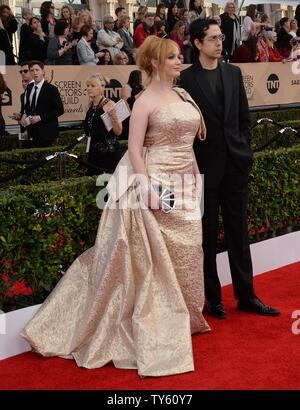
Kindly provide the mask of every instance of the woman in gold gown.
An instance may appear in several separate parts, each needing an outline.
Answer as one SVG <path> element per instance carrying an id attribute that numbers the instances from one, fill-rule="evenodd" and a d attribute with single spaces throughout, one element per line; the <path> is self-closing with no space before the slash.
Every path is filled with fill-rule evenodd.
<path id="1" fill-rule="evenodd" d="M 202 236 L 199 196 L 201 181 L 193 150 L 194 138 L 205 138 L 205 128 L 200 111 L 186 92 L 178 88 L 172 88 L 173 81 L 180 73 L 179 48 L 173 41 L 150 36 L 138 50 L 139 67 L 149 76 L 149 85 L 136 102 L 131 114 L 128 151 L 121 160 L 107 187 L 109 195 L 98 229 L 95 245 L 76 259 L 36 314 L 26 326 L 22 333 L 34 350 L 45 356 L 58 356 L 75 359 L 78 366 L 89 368 L 101 367 L 112 361 L 117 368 L 137 369 L 140 376 L 161 376 L 186 372 L 194 370 L 191 334 L 211 330 L 202 314 L 204 299 Z M 176 207 L 170 212 L 163 212 L 164 205 L 153 187 L 159 185 L 175 194 Z M 148 148 L 143 147 L 145 137 L 153 139 L 154 143 Z"/>

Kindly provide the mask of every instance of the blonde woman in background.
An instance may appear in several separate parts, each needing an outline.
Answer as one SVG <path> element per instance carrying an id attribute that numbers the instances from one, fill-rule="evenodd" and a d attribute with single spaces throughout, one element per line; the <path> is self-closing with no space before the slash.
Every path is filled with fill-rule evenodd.
<path id="1" fill-rule="evenodd" d="M 129 59 L 127 55 L 124 51 L 121 51 L 120 53 L 116 55 L 114 62 L 117 65 L 128 65 L 129 63 Z"/>
<path id="2" fill-rule="evenodd" d="M 60 14 L 60 19 L 66 21 L 68 24 L 70 32 L 72 32 L 73 25 L 73 21 L 75 17 L 74 9 L 69 5 L 66 4 L 61 7 Z"/>

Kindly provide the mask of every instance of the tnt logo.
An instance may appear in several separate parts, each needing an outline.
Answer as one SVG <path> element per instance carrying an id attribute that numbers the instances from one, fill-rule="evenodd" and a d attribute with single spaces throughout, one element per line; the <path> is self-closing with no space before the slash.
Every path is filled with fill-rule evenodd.
<path id="1" fill-rule="evenodd" d="M 110 99 L 114 101 L 115 102 L 117 102 L 121 97 L 120 93 L 122 88 L 122 84 L 117 80 L 115 79 L 111 79 L 109 84 L 106 87 L 104 91 L 105 97 Z"/>
<path id="2" fill-rule="evenodd" d="M 0 310 L 0 336 L 2 333 L 2 335 L 6 334 L 6 316 L 4 312 Z"/>
<path id="3" fill-rule="evenodd" d="M 292 319 L 296 319 L 292 324 L 291 330 L 294 335 L 299 335 L 300 333 L 300 310 L 296 310 L 292 312 Z"/>
<path id="4" fill-rule="evenodd" d="M 277 75 L 275 74 L 270 74 L 270 75 L 267 80 L 267 88 L 269 92 L 269 93 L 274 94 L 279 90 L 279 79 Z"/>

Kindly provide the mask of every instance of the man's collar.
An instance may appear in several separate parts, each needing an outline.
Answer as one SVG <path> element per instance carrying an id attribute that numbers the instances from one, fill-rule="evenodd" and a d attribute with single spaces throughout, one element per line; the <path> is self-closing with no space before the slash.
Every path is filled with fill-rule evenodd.
<path id="1" fill-rule="evenodd" d="M 38 83 L 37 84 L 35 83 L 33 84 L 39 88 L 41 88 L 45 81 L 45 79 L 43 79 Z"/>

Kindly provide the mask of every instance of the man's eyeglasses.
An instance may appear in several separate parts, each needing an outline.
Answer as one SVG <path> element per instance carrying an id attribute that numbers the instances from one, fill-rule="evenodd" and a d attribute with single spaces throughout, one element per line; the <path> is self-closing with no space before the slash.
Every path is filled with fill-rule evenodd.
<path id="1" fill-rule="evenodd" d="M 25 70 L 20 70 L 19 73 L 21 74 L 25 73 L 23 74 L 27 74 L 29 70 L 27 69 L 23 69 Z"/>
<path id="2" fill-rule="evenodd" d="M 217 40 L 224 41 L 226 36 L 224 35 L 226 34 L 219 34 L 221 35 L 217 35 L 205 37 L 205 39 L 206 39 L 211 42 L 216 42 L 219 41 Z"/>

